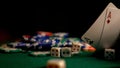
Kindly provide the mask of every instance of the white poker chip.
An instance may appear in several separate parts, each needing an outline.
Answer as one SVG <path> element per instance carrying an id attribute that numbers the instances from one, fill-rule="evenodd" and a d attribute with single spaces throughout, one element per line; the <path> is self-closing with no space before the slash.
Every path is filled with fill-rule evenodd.
<path id="1" fill-rule="evenodd" d="M 75 38 L 67 38 L 72 42 L 80 42 L 79 39 Z"/>
<path id="2" fill-rule="evenodd" d="M 32 46 L 28 43 L 26 43 L 26 45 L 28 48 Z"/>
<path id="3" fill-rule="evenodd" d="M 64 37 L 64 36 L 68 35 L 68 33 L 60 32 L 58 33 L 54 33 L 54 36 Z"/>
<path id="4" fill-rule="evenodd" d="M 33 38 L 32 37 L 31 41 L 34 42 L 37 40 Z"/>
<path id="5" fill-rule="evenodd" d="M 52 40 L 52 44 L 55 45 L 56 43 L 56 41 L 54 40 Z"/>
<path id="6" fill-rule="evenodd" d="M 35 46 L 40 45 L 38 44 L 40 43 L 36 42 L 31 45 Z"/>
<path id="7" fill-rule="evenodd" d="M 72 55 L 81 53 L 79 52 L 72 52 Z"/>
<path id="8" fill-rule="evenodd" d="M 48 38 L 46 41 L 45 39 L 45 43 L 51 42 L 50 41 Z"/>
<path id="9" fill-rule="evenodd" d="M 13 48 L 7 47 L 5 47 L 1 46 L 0 49 L 1 51 L 8 52 L 22 52 L 22 49 Z"/>
<path id="10" fill-rule="evenodd" d="M 46 52 L 38 51 L 36 52 L 31 52 L 30 55 L 35 56 L 46 56 L 50 54 L 50 51 L 44 51 Z"/>
<path id="11" fill-rule="evenodd" d="M 12 47 L 16 47 L 20 42 L 12 42 L 7 45 L 12 45 Z"/>

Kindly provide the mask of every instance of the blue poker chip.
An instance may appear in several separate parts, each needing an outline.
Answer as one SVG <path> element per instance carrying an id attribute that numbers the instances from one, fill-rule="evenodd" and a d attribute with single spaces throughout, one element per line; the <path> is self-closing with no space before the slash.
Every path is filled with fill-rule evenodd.
<path id="1" fill-rule="evenodd" d="M 81 45 L 81 50 L 83 50 L 86 46 L 84 44 L 82 47 Z"/>
<path id="2" fill-rule="evenodd" d="M 52 40 L 50 39 L 45 39 L 41 41 L 43 44 L 48 44 L 52 43 Z"/>
<path id="3" fill-rule="evenodd" d="M 54 39 L 55 42 L 58 43 L 61 41 L 58 39 Z"/>
<path id="4" fill-rule="evenodd" d="M 31 44 L 29 43 L 17 42 L 11 42 L 13 43 L 8 43 L 7 45 L 14 48 L 27 49 L 31 47 Z"/>
<path id="5" fill-rule="evenodd" d="M 45 51 L 49 51 L 51 48 L 51 44 L 43 44 L 45 45 L 40 46 L 42 45 L 38 45 L 36 50 Z"/>
<path id="6" fill-rule="evenodd" d="M 71 40 L 67 39 L 66 41 L 67 43 L 71 42 Z"/>
<path id="7" fill-rule="evenodd" d="M 49 39 L 49 36 L 36 35 L 32 37 L 30 41 L 35 42 L 39 42 L 46 39 Z"/>
<path id="8" fill-rule="evenodd" d="M 42 50 L 46 50 L 44 51 L 49 50 L 50 50 L 52 46 L 52 40 L 48 39 L 46 40 L 44 40 L 40 45 L 42 45 Z M 37 47 L 39 48 L 40 46 Z"/>
<path id="9" fill-rule="evenodd" d="M 27 47 L 27 48 L 31 46 L 30 43 L 24 43 L 20 42 L 20 44 L 19 42 L 17 46 L 14 47 L 17 48 Z"/>
<path id="10" fill-rule="evenodd" d="M 48 39 L 46 40 L 45 40 L 41 42 L 37 42 L 33 43 L 31 49 L 33 50 L 46 51 L 50 50 L 52 46 L 52 41 Z"/>
<path id="11" fill-rule="evenodd" d="M 59 45 L 57 44 L 61 41 L 58 39 L 52 39 L 52 46 Z"/>

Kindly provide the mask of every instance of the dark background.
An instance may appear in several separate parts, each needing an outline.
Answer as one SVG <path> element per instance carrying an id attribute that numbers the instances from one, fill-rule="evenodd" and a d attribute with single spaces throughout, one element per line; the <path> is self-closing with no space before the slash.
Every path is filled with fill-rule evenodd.
<path id="1" fill-rule="evenodd" d="M 101 13 L 105 8 L 108 4 L 109 2 L 113 2 L 119 9 L 120 7 L 120 1 L 118 0 L 90 0 L 89 2 L 86 0 L 84 1 L 86 2 L 80 1 L 78 4 L 77 2 L 73 4 L 74 3 L 68 3 L 70 4 L 69 6 L 66 2 L 66 5 L 61 4 L 50 6 L 49 4 L 48 8 L 5 8 L 0 11 L 2 11 L 1 16 L 0 30 L 1 38 L 3 37 L 3 38 L 7 37 L 6 39 L 8 38 L 7 36 L 14 38 L 18 38 L 24 34 L 34 34 L 37 30 L 42 31 L 59 32 L 69 32 L 70 34 L 70 36 L 81 37 L 94 22 Z"/>

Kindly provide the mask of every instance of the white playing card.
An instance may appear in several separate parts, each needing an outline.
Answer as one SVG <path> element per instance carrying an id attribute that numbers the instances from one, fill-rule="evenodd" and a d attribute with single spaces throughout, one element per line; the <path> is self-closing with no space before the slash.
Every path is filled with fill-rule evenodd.
<path id="1" fill-rule="evenodd" d="M 98 48 L 99 46 L 99 42 L 102 35 L 102 31 L 104 26 L 104 23 L 106 19 L 105 18 L 107 13 L 107 9 L 110 8 L 114 8 L 118 9 L 114 4 L 110 3 L 108 5 L 101 14 L 95 22 L 94 24 L 93 22 L 93 24 L 88 30 L 81 38 L 83 40 L 88 43 L 89 43 L 95 47 Z"/>
<path id="2" fill-rule="evenodd" d="M 119 35 L 120 32 L 120 28 L 119 27 L 120 27 L 120 10 L 119 9 L 109 8 L 107 9 L 107 15 L 106 15 L 105 25 L 104 25 L 103 33 L 100 40 L 100 45 L 101 47 L 106 47 L 104 46 L 106 44 L 109 45 L 109 47 L 111 47 L 117 39 Z M 107 47 L 108 47 L 108 46 Z"/>

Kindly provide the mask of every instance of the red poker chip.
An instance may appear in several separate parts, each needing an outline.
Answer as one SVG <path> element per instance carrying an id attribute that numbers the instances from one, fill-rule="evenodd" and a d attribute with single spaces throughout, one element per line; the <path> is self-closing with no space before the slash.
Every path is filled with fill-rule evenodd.
<path id="1" fill-rule="evenodd" d="M 30 38 L 32 36 L 28 35 L 23 35 L 24 38 Z"/>
<path id="2" fill-rule="evenodd" d="M 39 35 L 44 34 L 47 36 L 52 36 L 54 34 L 52 32 L 48 32 L 42 31 L 38 31 L 37 34 L 41 34 Z"/>
<path id="3" fill-rule="evenodd" d="M 85 51 L 91 52 L 95 52 L 96 50 L 94 47 L 90 46 L 87 47 L 82 49 Z"/>

